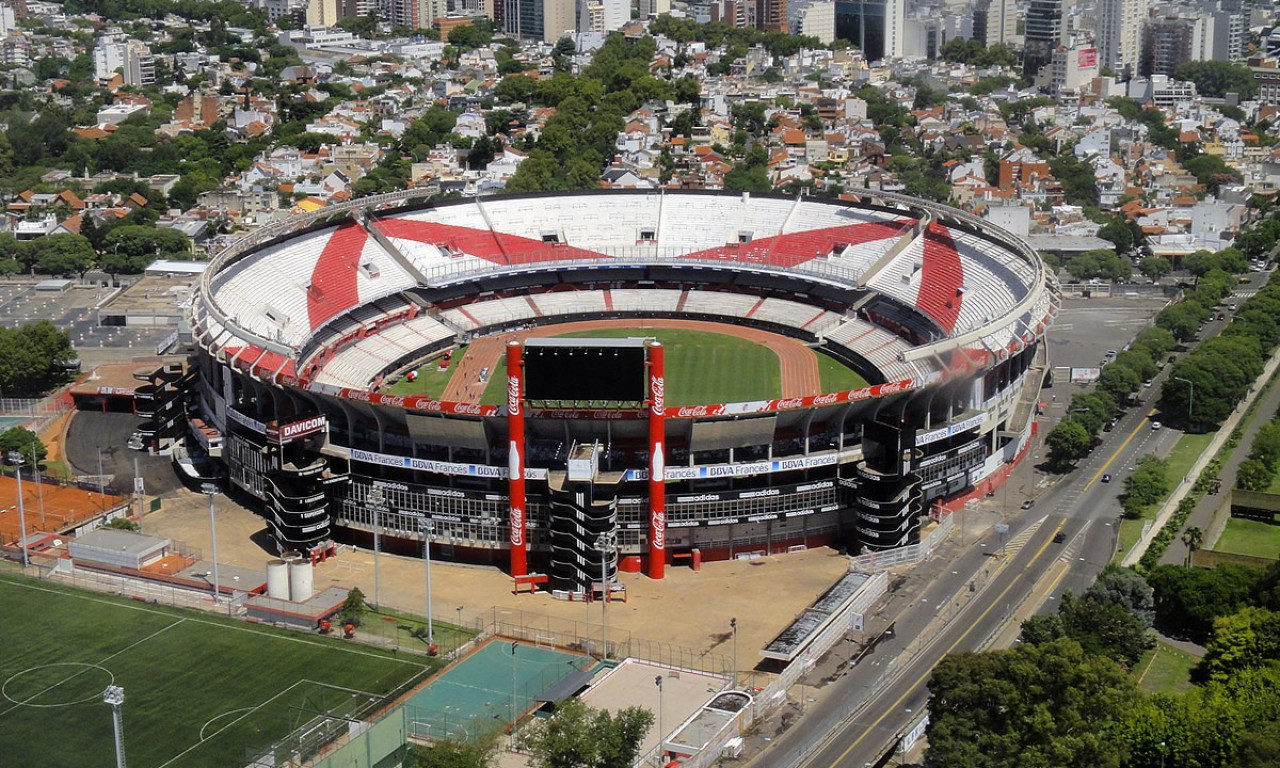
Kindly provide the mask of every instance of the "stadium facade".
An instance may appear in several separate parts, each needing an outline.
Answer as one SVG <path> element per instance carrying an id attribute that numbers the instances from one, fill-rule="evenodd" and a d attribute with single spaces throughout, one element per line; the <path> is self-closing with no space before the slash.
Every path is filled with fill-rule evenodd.
<path id="1" fill-rule="evenodd" d="M 694 557 L 718 559 L 828 544 L 872 552 L 917 542 L 921 517 L 934 505 L 983 488 L 1023 454 L 1033 432 L 1039 392 L 1048 367 L 1042 340 L 1060 304 L 1059 288 L 1034 251 L 1008 233 L 962 211 L 898 195 L 872 192 L 844 201 L 708 192 L 601 192 L 426 202 L 407 192 L 356 201 L 260 230 L 219 256 L 204 275 L 190 315 L 197 346 L 199 427 L 191 436 L 225 464 L 231 483 L 257 499 L 280 550 L 316 550 L 338 540 L 370 545 L 377 529 L 382 547 L 412 552 L 429 536 L 435 556 L 509 566 L 513 575 L 550 574 L 552 588 L 580 592 L 604 566 L 609 580 L 619 567 L 661 577 L 666 564 Z M 637 395 L 608 403 L 528 390 L 526 348 L 508 348 L 508 401 L 501 406 L 381 393 L 380 385 L 463 343 L 531 326 L 620 318 L 674 318 L 746 325 L 801 340 L 855 368 L 871 385 L 848 391 L 746 402 L 668 406 L 659 345 L 645 345 L 646 383 Z"/>

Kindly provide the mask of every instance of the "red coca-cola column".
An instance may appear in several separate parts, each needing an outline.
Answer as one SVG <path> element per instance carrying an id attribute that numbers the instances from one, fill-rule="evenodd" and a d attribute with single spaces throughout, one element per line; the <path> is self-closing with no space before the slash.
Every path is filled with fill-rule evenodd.
<path id="1" fill-rule="evenodd" d="M 655 341 L 648 346 L 650 389 L 649 428 L 650 458 L 649 474 L 650 528 L 649 577 L 655 579 L 663 579 L 665 569 L 665 539 L 666 533 L 664 468 L 665 412 L 664 350 L 662 344 Z"/>
<path id="2" fill-rule="evenodd" d="M 509 516 L 510 538 L 510 570 L 512 576 L 523 576 L 527 574 L 526 528 L 525 524 L 526 502 L 524 469 L 525 463 L 525 436 L 523 406 L 523 390 L 522 347 L 520 343 L 512 341 L 507 348 L 507 415 L 509 435 Z"/>

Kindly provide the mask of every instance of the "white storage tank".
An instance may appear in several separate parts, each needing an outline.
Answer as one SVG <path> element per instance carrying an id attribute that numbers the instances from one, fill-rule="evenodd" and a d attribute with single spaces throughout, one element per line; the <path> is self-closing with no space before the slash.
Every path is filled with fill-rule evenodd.
<path id="1" fill-rule="evenodd" d="M 288 574 L 290 598 L 293 602 L 304 602 L 312 596 L 313 590 L 313 574 L 311 562 L 303 560 L 288 563 Z"/>
<path id="2" fill-rule="evenodd" d="M 285 600 L 290 600 L 290 584 L 287 563 L 282 559 L 275 559 L 268 562 L 267 567 L 267 596 L 272 599 Z"/>

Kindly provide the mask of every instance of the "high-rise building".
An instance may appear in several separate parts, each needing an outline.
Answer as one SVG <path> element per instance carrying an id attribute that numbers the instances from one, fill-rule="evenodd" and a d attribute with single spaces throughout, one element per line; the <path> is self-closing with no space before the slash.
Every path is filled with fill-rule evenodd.
<path id="1" fill-rule="evenodd" d="M 836 0 L 836 37 L 849 41 L 860 50 L 868 61 L 876 61 L 887 58 L 897 58 L 904 55 L 905 0 Z"/>
<path id="2" fill-rule="evenodd" d="M 1138 73 L 1141 54 L 1140 43 L 1143 22 L 1146 18 L 1149 0 L 1099 0 L 1097 26 L 1098 46 L 1102 65 L 1113 69 L 1121 79 L 1130 79 Z"/>
<path id="3" fill-rule="evenodd" d="M 835 40 L 835 9 L 836 3 L 832 1 L 812 2 L 802 6 L 789 28 L 795 33 L 816 38 L 822 43 L 828 45 Z"/>
<path id="4" fill-rule="evenodd" d="M 147 85 L 154 84 L 156 80 L 155 61 L 148 47 L 144 43 L 137 41 L 129 41 L 125 46 L 124 53 L 123 74 L 125 84 L 130 86 Z"/>
<path id="5" fill-rule="evenodd" d="M 306 19 L 308 26 L 316 26 L 331 27 L 336 26 L 341 19 L 357 15 L 357 6 L 355 0 L 309 0 L 306 13 Z"/>
<path id="6" fill-rule="evenodd" d="M 1196 49 L 1203 39 L 1204 17 L 1197 19 L 1189 19 L 1175 17 L 1159 19 L 1151 22 L 1147 25 L 1145 32 L 1144 48 L 1139 72 L 1147 78 L 1153 74 L 1161 74 L 1172 77 L 1178 65 L 1196 58 Z"/>
<path id="7" fill-rule="evenodd" d="M 1015 3 L 1011 0 L 978 0 L 974 7 L 973 16 L 973 39 L 987 46 L 995 44 L 1012 45 L 1016 36 L 1017 16 Z"/>
<path id="8" fill-rule="evenodd" d="M 122 69 L 124 62 L 125 39 L 122 33 L 109 33 L 99 39 L 93 51 L 95 76 L 98 80 L 105 81 L 110 79 L 116 71 Z"/>
<path id="9" fill-rule="evenodd" d="M 553 42 L 576 29 L 576 5 L 574 0 L 503 0 L 503 32 L 520 40 L 541 40 L 547 42 Z"/>
<path id="10" fill-rule="evenodd" d="M 1024 28 L 1023 73 L 1025 77 L 1034 80 L 1042 67 L 1051 64 L 1053 53 L 1061 43 L 1063 29 L 1063 0 L 1030 0 Z"/>

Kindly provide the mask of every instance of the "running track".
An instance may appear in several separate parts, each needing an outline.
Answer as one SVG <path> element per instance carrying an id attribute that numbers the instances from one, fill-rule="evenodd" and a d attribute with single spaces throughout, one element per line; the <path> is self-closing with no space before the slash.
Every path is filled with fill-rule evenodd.
<path id="1" fill-rule="evenodd" d="M 658 319 L 640 320 L 608 320 L 564 323 L 527 329 L 510 333 L 482 337 L 473 341 L 442 394 L 442 400 L 466 403 L 479 403 L 486 385 L 479 381 L 481 370 L 487 367 L 492 375 L 503 355 L 508 341 L 535 337 L 546 337 L 604 328 L 618 328 L 635 329 L 640 336 L 645 328 L 673 328 L 725 334 L 752 341 L 768 348 L 778 356 L 781 367 L 781 397 L 788 398 L 822 394 L 819 370 L 815 353 L 800 341 L 764 331 L 726 323 Z"/>

